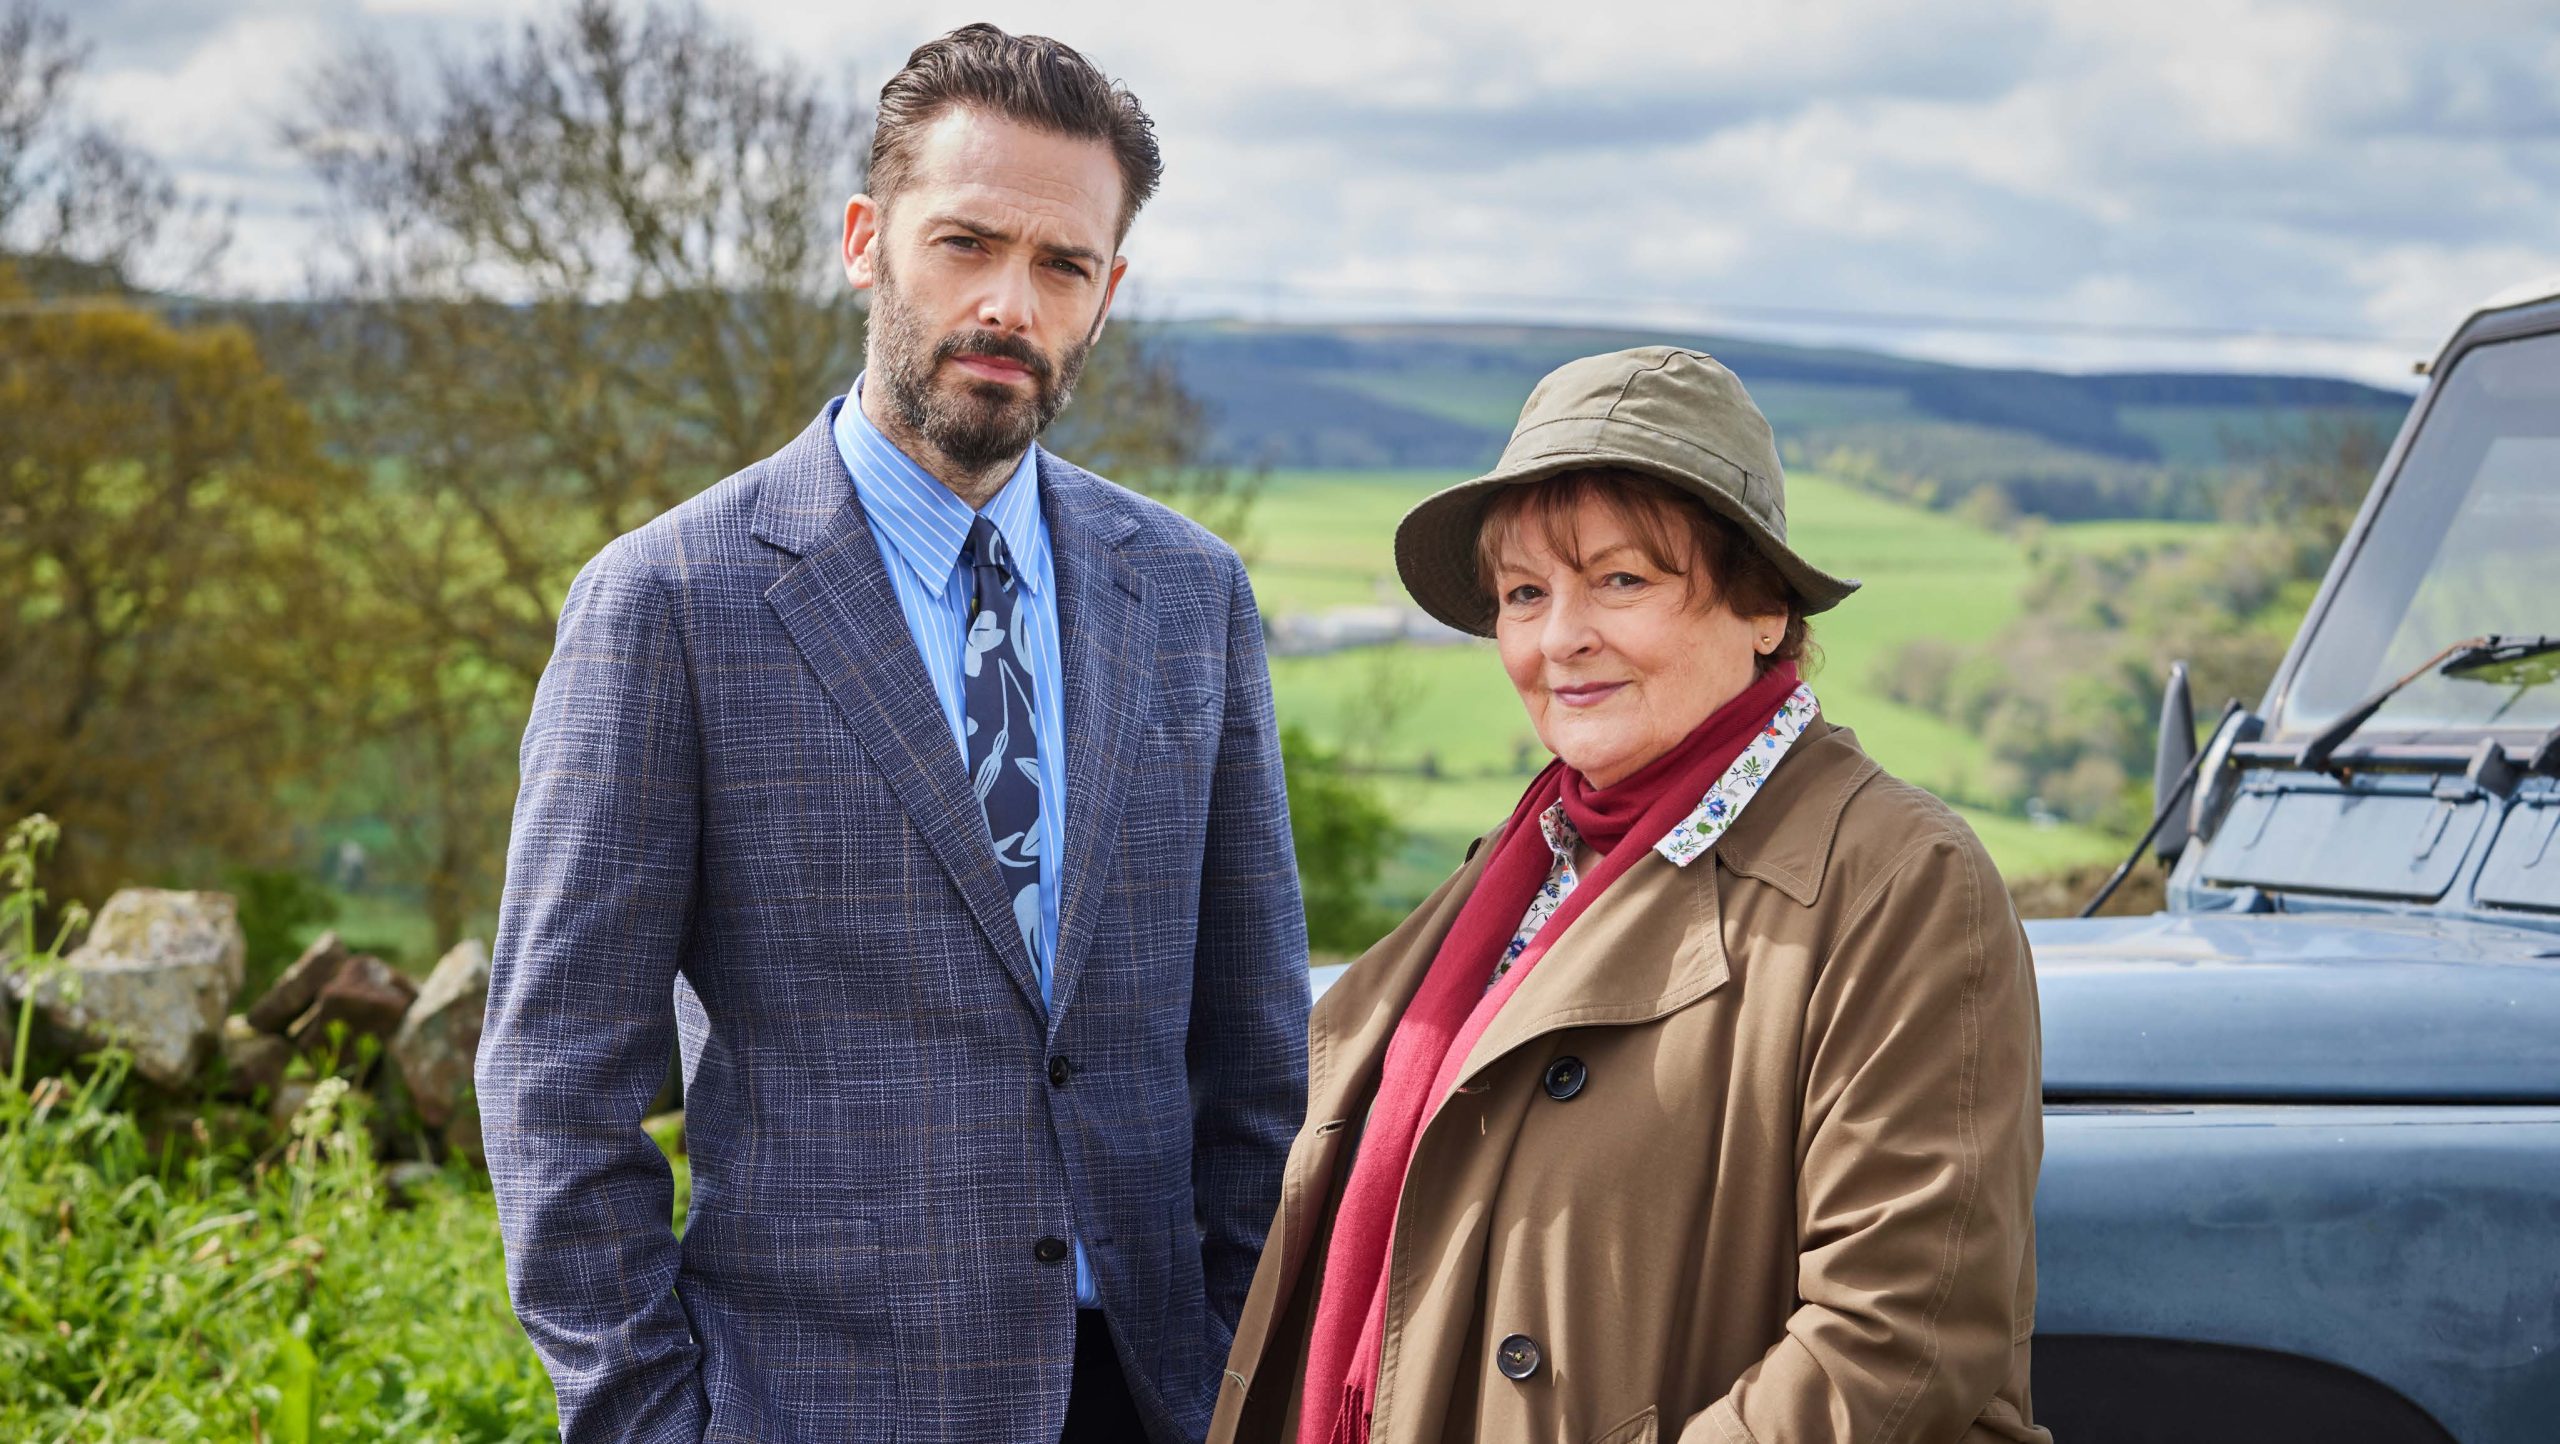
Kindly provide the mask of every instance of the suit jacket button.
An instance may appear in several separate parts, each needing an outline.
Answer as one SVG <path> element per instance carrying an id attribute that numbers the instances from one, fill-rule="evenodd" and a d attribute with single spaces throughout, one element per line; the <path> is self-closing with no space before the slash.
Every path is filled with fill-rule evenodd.
<path id="1" fill-rule="evenodd" d="M 1045 1236 L 1036 1241 L 1033 1252 L 1036 1261 L 1046 1264 L 1054 1264 L 1065 1260 L 1069 1254 L 1069 1247 L 1063 1239 L 1055 1236 Z"/>
<path id="2" fill-rule="evenodd" d="M 1586 1065 L 1578 1058 L 1567 1056 L 1556 1059 L 1549 1067 L 1544 1076 L 1544 1088 L 1549 1097 L 1557 1101 L 1567 1101 L 1578 1095 L 1584 1087 L 1588 1076 Z"/>
<path id="3" fill-rule="evenodd" d="M 1496 1367 L 1503 1376 L 1516 1382 L 1528 1380 L 1539 1370 L 1543 1358 L 1541 1348 L 1535 1340 L 1523 1334 L 1513 1334 L 1503 1339 L 1496 1348 Z"/>
<path id="4" fill-rule="evenodd" d="M 1061 1055 L 1049 1059 L 1047 1075 L 1052 1087 L 1064 1087 L 1070 1080 L 1073 1070 L 1070 1059 Z"/>

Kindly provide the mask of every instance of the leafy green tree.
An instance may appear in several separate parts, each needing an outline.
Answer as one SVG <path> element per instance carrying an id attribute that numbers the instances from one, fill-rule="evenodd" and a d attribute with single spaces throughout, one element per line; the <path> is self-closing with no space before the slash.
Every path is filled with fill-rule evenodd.
<path id="1" fill-rule="evenodd" d="M 0 309 L 0 671 L 0 814 L 46 811 L 63 821 L 62 876 L 73 890 L 97 895 L 130 878 L 167 874 L 216 855 L 250 862 L 275 859 L 287 835 L 282 789 L 320 745 L 334 594 L 318 538 L 337 474 L 319 455 L 308 419 L 238 327 L 181 328 L 131 306 L 110 302 L 78 308 Z"/>
<path id="2" fill-rule="evenodd" d="M 2368 493 L 2392 440 L 2392 429 L 2383 419 L 2367 412 L 2312 412 L 2288 421 L 2270 420 L 2253 430 L 2234 428 L 2225 432 L 2222 446 L 2237 464 L 2235 481 L 2224 494 L 2225 515 L 2241 524 L 2282 526 L 2308 541 L 2296 573 L 2316 580 Z"/>
<path id="3" fill-rule="evenodd" d="M 1886 695 L 1945 717 L 1984 739 L 1993 761 L 1965 784 L 1959 800 L 2013 813 L 2034 799 L 2061 816 L 2122 832 L 2137 831 L 2147 819 L 2158 701 L 2172 663 L 2185 661 L 2199 705 L 2210 713 L 2227 696 L 2253 703 L 2262 693 L 2307 602 L 2303 578 L 2326 560 L 2326 549 L 2305 534 L 2266 525 L 2221 531 L 2202 541 L 2095 552 L 2049 539 L 2031 540 L 2032 569 L 2019 618 L 1989 642 L 1970 649 L 1923 639 L 1881 658 L 1875 680 Z"/>
<path id="4" fill-rule="evenodd" d="M 1372 898 L 1379 872 L 1402 836 L 1395 819 L 1371 787 L 1343 768 L 1340 755 L 1317 744 L 1300 726 L 1284 727 L 1281 738 L 1295 853 L 1305 908 L 1310 950 L 1344 957 L 1364 951 L 1397 921 Z"/>
<path id="5" fill-rule="evenodd" d="M 0 685 L 12 704 L 0 713 L 0 814 L 45 809 L 64 818 L 63 874 L 78 891 L 101 892 L 130 877 L 170 871 L 211 848 L 272 856 L 280 831 L 275 789 L 308 749 L 307 672 L 296 652 L 326 599 L 308 544 L 332 474 L 318 460 L 306 419 L 239 328 L 179 326 L 147 310 L 134 289 L 142 271 L 200 275 L 219 250 L 219 227 L 181 199 L 160 164 L 80 113 L 80 82 L 87 55 L 60 15 L 27 0 L 0 3 Z M 187 261 L 169 247 L 190 235 L 202 247 Z"/>

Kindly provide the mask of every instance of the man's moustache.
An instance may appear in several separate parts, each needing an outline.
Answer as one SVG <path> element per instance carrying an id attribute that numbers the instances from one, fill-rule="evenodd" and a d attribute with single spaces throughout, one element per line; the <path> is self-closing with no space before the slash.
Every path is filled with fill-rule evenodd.
<path id="1" fill-rule="evenodd" d="M 1020 339 L 982 331 L 946 337 L 936 348 L 935 363 L 965 355 L 980 356 L 1010 361 L 1023 366 L 1038 381 L 1045 384 L 1051 379 L 1053 368 L 1047 357 Z"/>

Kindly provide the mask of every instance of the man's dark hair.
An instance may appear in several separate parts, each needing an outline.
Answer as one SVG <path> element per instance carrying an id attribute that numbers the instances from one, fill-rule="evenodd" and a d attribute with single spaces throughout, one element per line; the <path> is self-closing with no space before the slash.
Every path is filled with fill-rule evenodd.
<path id="1" fill-rule="evenodd" d="M 880 92 L 868 166 L 868 191 L 884 208 L 904 181 L 921 131 L 953 106 L 976 108 L 1056 135 L 1109 143 L 1121 171 L 1123 195 L 1117 235 L 1121 238 L 1160 182 L 1163 165 L 1152 122 L 1135 97 L 1070 46 L 1043 36 L 1014 36 L 990 24 L 976 23 L 959 28 L 916 49 Z"/>

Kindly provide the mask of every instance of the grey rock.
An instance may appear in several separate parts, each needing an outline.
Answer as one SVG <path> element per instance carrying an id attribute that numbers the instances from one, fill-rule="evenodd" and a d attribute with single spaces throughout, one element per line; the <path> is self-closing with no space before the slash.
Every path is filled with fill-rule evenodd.
<path id="1" fill-rule="evenodd" d="M 350 955 L 336 931 L 327 931 L 314 941 L 302 956 L 280 974 L 264 996 L 246 1011 L 247 1022 L 260 1031 L 281 1036 L 287 1033 L 294 1021 L 312 1005 L 318 994 L 346 963 Z"/>
<path id="2" fill-rule="evenodd" d="M 345 1023 L 345 1045 L 351 1057 L 356 1037 L 368 1035 L 387 1041 L 399 1028 L 417 994 L 417 987 L 383 960 L 366 954 L 349 958 L 317 993 L 311 1005 L 293 1024 L 290 1036 L 297 1050 L 315 1051 L 328 1046 L 331 1023 Z"/>
<path id="3" fill-rule="evenodd" d="M 225 1061 L 224 1091 L 234 1097 L 250 1097 L 262 1089 L 271 1091 L 281 1083 L 293 1055 L 289 1042 L 253 1027 L 245 1016 L 234 1014 L 225 1019 L 222 1038 L 222 1055 Z"/>
<path id="4" fill-rule="evenodd" d="M 390 1049 L 421 1120 L 431 1129 L 445 1130 L 468 1106 L 475 1059 L 484 1021 L 491 965 L 484 945 L 476 939 L 457 944 L 438 963 L 405 1016 Z"/>
<path id="5" fill-rule="evenodd" d="M 48 1025 L 73 1039 L 76 1046 L 118 1045 L 132 1050 L 137 1073 L 155 1084 L 172 1088 L 186 1083 L 219 1047 L 228 1007 L 244 981 L 245 940 L 236 920 L 234 900 L 226 893 L 130 888 L 116 892 L 97 914 L 86 940 L 65 959 L 69 976 L 46 976 L 32 991 Z M 21 994 L 24 978 L 12 971 L 7 992 Z"/>

